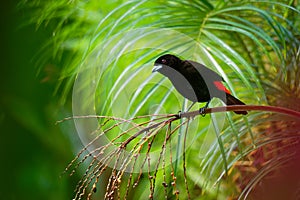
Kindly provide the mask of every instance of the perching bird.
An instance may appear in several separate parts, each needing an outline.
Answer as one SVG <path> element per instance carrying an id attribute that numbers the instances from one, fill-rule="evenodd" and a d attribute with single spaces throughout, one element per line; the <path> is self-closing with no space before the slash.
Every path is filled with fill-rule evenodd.
<path id="1" fill-rule="evenodd" d="M 193 102 L 192 106 L 196 102 L 208 102 L 205 106 L 199 110 L 201 114 L 205 112 L 204 111 L 213 97 L 216 97 L 220 99 L 228 105 L 245 105 L 243 102 L 231 95 L 230 91 L 224 86 L 222 82 L 224 80 L 220 75 L 201 64 L 193 61 L 187 60 L 182 60 L 174 55 L 166 54 L 161 56 L 155 61 L 154 66 L 152 72 L 159 72 L 168 78 L 172 83 L 178 92 L 184 97 Z M 235 113 L 244 115 L 248 112 L 244 111 L 234 111 Z"/>

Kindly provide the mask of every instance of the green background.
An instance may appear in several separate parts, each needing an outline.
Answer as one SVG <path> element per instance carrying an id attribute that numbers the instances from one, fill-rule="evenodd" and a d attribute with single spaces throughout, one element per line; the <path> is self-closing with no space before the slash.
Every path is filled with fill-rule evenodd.
<path id="1" fill-rule="evenodd" d="M 160 15 L 163 10 L 168 18 L 155 20 L 156 15 L 148 18 L 142 22 L 138 21 L 143 13 L 156 14 L 145 9 L 135 10 L 136 14 L 129 18 L 124 14 L 128 11 L 127 6 L 101 26 L 109 28 L 102 33 L 102 28 L 96 28 L 100 20 L 120 3 L 115 1 L 100 5 L 95 1 L 88 5 L 77 4 L 76 11 L 63 25 L 67 28 L 58 33 L 58 41 L 52 38 L 56 22 L 60 22 L 61 18 L 59 10 L 60 6 L 52 2 L 65 3 L 57 1 L 46 1 L 45 7 L 37 10 L 43 14 L 43 10 L 53 3 L 53 8 L 59 17 L 52 16 L 51 8 L 37 28 L 39 14 L 35 22 L 29 21 L 32 17 L 29 9 L 22 9 L 18 5 L 19 1 L 2 2 L 0 14 L 1 24 L 1 33 L 0 122 L 1 137 L 0 139 L 1 165 L 0 199 L 71 199 L 74 195 L 74 191 L 79 175 L 59 177 L 69 162 L 79 150 L 81 146 L 71 121 L 56 125 L 55 121 L 71 115 L 70 98 L 66 98 L 65 104 L 61 104 L 60 98 L 71 94 L 60 90 L 55 93 L 58 81 L 67 79 L 72 86 L 72 79 L 65 75 L 76 68 L 80 57 L 71 64 L 72 68 L 61 75 L 58 68 L 63 68 L 63 62 L 68 63 L 68 58 L 73 61 L 72 53 L 81 53 L 87 47 L 83 36 L 100 32 L 99 40 L 110 35 L 102 34 L 109 32 L 118 33 L 132 26 L 132 22 L 141 22 L 135 26 L 148 26 L 152 19 L 154 24 L 163 27 L 173 26 L 178 28 L 186 24 L 175 21 L 182 16 L 192 20 L 189 13 L 194 10 L 187 6 L 185 12 L 173 12 L 178 8 L 160 10 Z M 255 81 L 263 83 L 263 87 L 269 105 L 298 109 L 294 104 L 299 101 L 299 82 L 293 80 L 298 80 L 299 68 L 299 54 L 293 54 L 293 50 L 299 50 L 299 42 L 294 38 L 299 38 L 297 12 L 285 12 L 281 8 L 277 10 L 268 4 L 257 4 L 262 10 L 266 10 L 271 14 L 278 13 L 288 17 L 293 23 L 294 33 L 290 35 L 285 32 L 283 20 L 270 20 L 270 24 L 262 17 L 252 10 L 245 16 L 258 23 L 248 29 L 247 20 L 239 22 L 239 16 L 246 12 L 231 11 L 238 17 L 229 19 L 225 24 L 232 22 L 231 26 L 222 26 L 214 21 L 210 21 L 204 30 L 203 41 L 207 46 L 215 47 L 219 56 L 229 55 L 229 59 L 238 63 L 247 58 L 248 62 L 246 69 L 257 70 L 257 80 L 252 80 L 253 91 L 248 91 L 243 84 L 237 88 L 237 93 L 249 98 L 245 103 L 252 102 L 257 105 L 264 105 L 246 92 L 256 94 Z M 298 170 L 299 162 L 299 136 L 294 144 L 285 138 L 294 134 L 299 134 L 299 124 L 295 123 L 290 127 L 281 122 L 277 124 L 276 119 L 268 118 L 262 113 L 251 112 L 247 117 L 248 122 L 247 126 L 252 127 L 253 135 L 248 135 L 242 144 L 233 137 L 230 128 L 224 131 L 220 138 L 224 140 L 224 148 L 233 145 L 238 144 L 249 148 L 249 154 L 254 151 L 254 156 L 249 158 L 254 164 L 249 166 L 249 169 L 261 169 L 272 158 L 289 156 L 296 152 L 292 162 L 296 166 L 293 171 L 288 168 L 278 169 L 291 174 L 274 180 L 278 180 L 278 190 L 274 185 L 273 178 L 267 186 L 271 188 L 265 193 L 270 195 L 270 191 L 285 191 L 282 196 L 296 193 L 299 185 Z M 200 136 L 187 155 L 189 183 L 193 188 L 194 196 L 205 199 L 215 199 L 204 195 L 202 189 L 192 178 L 202 178 L 199 154 L 199 147 L 204 144 Z M 233 172 L 235 182 L 225 181 L 225 188 L 220 188 L 221 192 L 230 193 L 233 185 L 246 185 L 245 181 L 252 180 L 254 174 L 241 173 L 248 168 L 241 165 L 239 169 Z M 207 151 L 211 159 L 207 158 L 208 167 L 203 169 L 215 176 L 223 169 L 221 153 L 215 151 L 211 154 Z M 233 37 L 238 36 L 245 46 L 249 45 L 249 52 L 242 51 L 239 47 L 241 42 L 237 41 L 216 30 L 231 27 L 232 33 L 238 33 L 237 30 L 248 31 L 256 43 L 241 34 L 231 34 Z M 212 39 L 213 33 L 223 39 L 240 51 L 232 53 L 224 47 L 214 45 L 223 42 Z M 36 64 L 39 59 L 39 51 L 48 44 L 42 51 L 47 55 L 46 62 L 40 66 Z M 71 35 L 65 48 L 59 51 L 60 45 L 54 46 L 56 42 L 65 42 L 64 33 Z M 236 74 L 246 82 L 252 77 L 245 70 Z M 149 188 L 132 191 L 137 196 L 148 195 Z M 235 155 L 231 154 L 231 159 L 239 156 L 241 161 L 248 161 L 248 157 L 241 157 L 236 148 L 232 148 Z M 123 64 L 116 70 L 113 79 L 117 77 L 127 65 Z M 266 48 L 270 60 L 266 59 L 265 52 L 256 47 L 258 42 L 262 46 Z M 194 20 L 195 34 L 200 33 L 198 21 Z M 265 148 L 255 149 L 255 141 L 258 145 L 265 140 Z M 61 6 L 68 13 L 72 13 L 72 5 Z M 115 20 L 121 17 L 125 16 L 114 30 Z M 274 148 L 272 139 L 282 139 L 283 143 L 278 142 Z M 268 158 L 270 149 L 279 151 Z M 262 32 L 271 38 L 259 38 Z M 106 87 L 107 92 L 113 84 L 112 80 Z M 233 129 L 242 130 L 237 122 Z M 81 14 L 82 8 L 86 8 L 86 16 Z M 280 119 L 290 125 L 289 119 Z M 82 32 L 73 31 L 73 27 L 77 30 L 82 28 Z M 222 12 L 222 1 L 219 2 L 220 10 Z M 102 12 L 94 12 L 99 7 Z M 214 150 L 212 145 L 206 148 Z M 283 190 L 288 184 L 289 190 Z M 242 134 L 238 139 L 245 139 Z M 133 60 L 127 59 L 129 65 Z M 275 162 L 274 167 L 276 172 L 277 163 Z M 155 7 L 151 7 L 152 11 L 156 11 Z M 212 20 L 220 20 L 218 16 Z M 70 53 L 69 57 L 62 55 Z M 46 17 L 50 18 L 49 25 Z M 203 15 L 200 19 L 207 19 Z M 148 183 L 146 175 L 144 180 Z M 244 123 L 239 124 L 244 128 Z M 219 164 L 215 164 L 218 158 Z M 260 190 L 265 191 L 263 186 Z M 273 51 L 279 48 L 278 52 Z M 282 58 L 277 57 L 282 54 Z"/>
<path id="2" fill-rule="evenodd" d="M 33 25 L 25 26 L 21 26 L 26 23 L 26 14 L 17 9 L 17 5 L 18 1 L 7 1 L 1 5 L 0 17 L 1 21 L 1 46 L 0 111 L 0 121 L 1 133 L 0 146 L 1 158 L 0 171 L 1 175 L 0 188 L 0 199 L 71 199 L 76 182 L 66 176 L 60 177 L 67 163 L 73 156 L 71 147 L 66 135 L 63 135 L 60 126 L 55 125 L 58 115 L 61 111 L 56 98 L 53 94 L 55 84 L 49 82 L 42 82 L 46 75 L 44 72 L 37 74 L 37 69 L 33 60 L 37 52 L 50 34 L 47 30 L 42 28 L 37 31 Z"/>

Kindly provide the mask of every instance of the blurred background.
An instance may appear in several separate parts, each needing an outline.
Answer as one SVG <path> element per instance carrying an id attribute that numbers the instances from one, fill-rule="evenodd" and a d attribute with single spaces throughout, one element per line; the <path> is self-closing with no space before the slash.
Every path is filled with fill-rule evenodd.
<path id="1" fill-rule="evenodd" d="M 258 1 L 195 1 L 179 1 L 175 0 L 155 1 L 102 1 L 64 0 L 58 1 L 40 0 L 22 1 L 13 0 L 2 3 L 0 10 L 1 43 L 0 94 L 1 165 L 0 199 L 47 199 L 51 200 L 70 199 L 74 196 L 74 190 L 80 177 L 80 172 L 71 177 L 67 175 L 60 177 L 67 165 L 82 147 L 71 121 L 56 125 L 56 121 L 72 115 L 71 108 L 71 93 L 74 77 L 85 55 L 98 55 L 97 46 L 103 41 L 107 42 L 107 55 L 115 54 L 111 58 L 114 62 L 106 72 L 99 70 L 106 87 L 99 86 L 98 95 L 109 102 L 115 100 L 114 96 L 125 82 L 130 89 L 129 79 L 134 87 L 148 78 L 150 64 L 158 53 L 147 49 L 123 56 L 122 49 L 128 41 L 110 41 L 112 35 L 122 33 L 135 28 L 152 27 L 169 28 L 188 35 L 199 42 L 203 51 L 207 57 L 202 57 L 197 52 L 190 57 L 200 59 L 221 71 L 230 88 L 248 104 L 271 105 L 289 108 L 300 111 L 299 24 L 299 6 L 297 1 L 285 1 L 262 3 Z M 300 155 L 299 124 L 296 120 L 261 112 L 252 112 L 245 118 L 228 114 L 225 128 L 219 131 L 209 130 L 210 143 L 204 143 L 202 131 L 203 127 L 190 131 L 198 137 L 187 153 L 188 170 L 187 174 L 193 199 L 237 198 L 242 191 L 253 190 L 252 199 L 292 199 L 300 195 L 299 159 Z M 139 97 L 130 102 L 132 113 L 147 114 L 153 104 L 162 101 L 161 91 L 165 94 L 169 91 L 169 86 L 150 96 L 154 86 L 145 89 Z M 149 195 L 145 188 L 149 185 L 146 175 L 141 189 L 131 193 L 135 199 Z M 165 107 L 168 112 L 178 112 L 182 103 L 173 101 Z M 109 116 L 112 108 L 98 101 L 97 108 Z M 128 72 L 118 87 L 114 87 L 114 83 L 126 68 Z M 202 127 L 210 123 L 211 119 L 207 116 L 202 122 Z M 147 81 L 154 77 L 154 81 L 165 81 L 161 77 L 152 75 Z M 163 46 L 165 38 L 153 38 Z M 140 36 L 138 32 L 131 36 L 131 41 Z M 227 178 L 223 176 L 227 170 L 231 173 Z M 164 195 L 162 187 L 156 195 Z M 185 186 L 181 178 L 182 187 L 184 192 Z M 90 66 L 98 64 L 95 60 Z M 106 99 L 108 92 L 111 97 Z M 224 164 L 229 166 L 224 170 Z M 183 191 L 183 200 L 186 195 Z"/>
<path id="2" fill-rule="evenodd" d="M 37 31 L 34 24 L 28 25 L 27 13 L 18 9 L 19 0 L 2 2 L 0 14 L 1 28 L 0 32 L 1 36 L 0 101 L 0 126 L 1 133 L 0 146 L 1 158 L 0 171 L 1 175 L 0 188 L 0 198 L 10 200 L 14 199 L 18 200 L 23 199 L 71 199 L 76 182 L 66 176 L 59 178 L 67 164 L 73 157 L 72 147 L 67 136 L 63 134 L 59 125 L 55 125 L 55 121 L 59 119 L 59 113 L 63 113 L 67 114 L 68 105 L 61 107 L 57 98 L 54 94 L 56 77 L 54 77 L 56 72 L 52 70 L 39 73 L 34 61 L 36 53 L 41 49 L 42 45 L 46 43 L 50 33 L 46 28 L 41 28 Z"/>

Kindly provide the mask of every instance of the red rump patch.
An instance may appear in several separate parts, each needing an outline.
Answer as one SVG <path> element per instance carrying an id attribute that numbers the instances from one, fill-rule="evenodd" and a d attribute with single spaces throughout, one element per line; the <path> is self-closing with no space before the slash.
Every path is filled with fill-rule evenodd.
<path id="1" fill-rule="evenodd" d="M 225 87 L 221 81 L 215 81 L 213 82 L 215 86 L 216 86 L 218 90 L 224 91 L 226 93 L 231 94 L 231 92 Z"/>

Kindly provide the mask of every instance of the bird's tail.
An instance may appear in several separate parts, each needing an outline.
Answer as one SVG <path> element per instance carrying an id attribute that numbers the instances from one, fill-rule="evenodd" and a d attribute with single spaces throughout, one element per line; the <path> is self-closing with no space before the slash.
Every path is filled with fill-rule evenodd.
<path id="1" fill-rule="evenodd" d="M 226 104 L 229 105 L 245 105 L 245 103 L 244 103 L 230 94 L 226 93 Z M 246 115 L 247 113 L 247 111 L 233 111 L 237 114 L 241 114 Z"/>

